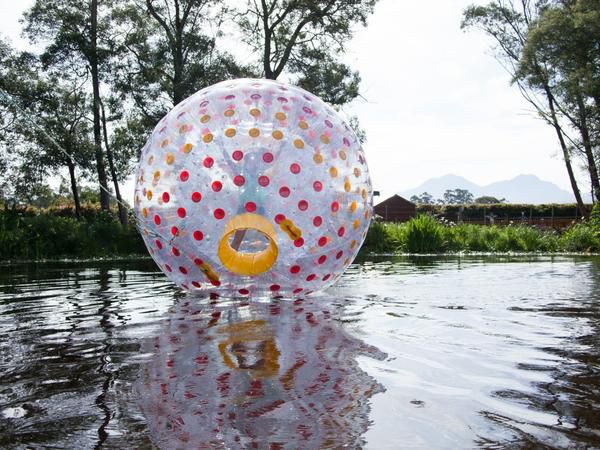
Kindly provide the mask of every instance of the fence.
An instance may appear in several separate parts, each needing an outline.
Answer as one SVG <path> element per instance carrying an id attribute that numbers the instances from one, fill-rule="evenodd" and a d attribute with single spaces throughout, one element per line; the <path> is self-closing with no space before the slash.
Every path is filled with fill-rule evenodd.
<path id="1" fill-rule="evenodd" d="M 581 216 L 577 217 L 525 217 L 521 216 L 517 217 L 490 217 L 488 216 L 484 218 L 463 218 L 461 223 L 483 225 L 491 225 L 506 226 L 512 224 L 516 225 L 520 224 L 540 227 L 541 228 L 549 228 L 562 229 L 567 228 L 577 221 L 581 220 Z"/>

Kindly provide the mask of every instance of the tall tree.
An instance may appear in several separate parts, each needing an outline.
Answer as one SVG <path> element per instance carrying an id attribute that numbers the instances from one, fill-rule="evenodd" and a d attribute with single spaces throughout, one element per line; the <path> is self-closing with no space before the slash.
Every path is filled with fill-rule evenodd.
<path id="1" fill-rule="evenodd" d="M 574 142 L 575 147 L 581 150 L 589 173 L 593 193 L 596 201 L 600 201 L 600 184 L 597 159 L 600 142 L 598 138 L 600 118 L 600 53 L 598 49 L 600 41 L 600 0 L 554 2 L 542 10 L 540 15 L 530 28 L 517 74 L 531 85 L 540 86 L 540 80 L 535 69 L 536 64 L 542 64 L 546 69 L 549 83 L 560 99 L 561 113 L 578 135 L 578 139 Z"/>
<path id="2" fill-rule="evenodd" d="M 8 68 L 3 74 L 0 85 L 3 94 L 0 104 L 12 112 L 13 118 L 10 131 L 13 142 L 11 146 L 11 159 L 15 170 L 12 181 L 16 189 L 17 196 L 33 201 L 26 191 L 37 192 L 50 172 L 68 168 L 71 189 L 77 218 L 81 218 L 81 209 L 78 190 L 76 170 L 83 171 L 89 168 L 92 146 L 89 140 L 90 130 L 87 114 L 89 110 L 89 98 L 73 81 L 46 74 L 42 69 L 37 56 L 27 53 L 23 53 L 4 60 L 4 67 Z"/>
<path id="3" fill-rule="evenodd" d="M 121 50 L 121 55 L 116 85 L 118 90 L 133 101 L 138 122 L 151 127 L 172 107 L 198 90 L 225 79 L 253 75 L 249 68 L 239 65 L 231 55 L 217 49 L 216 38 L 219 33 L 223 15 L 223 3 L 216 0 L 133 0 L 123 3 L 112 12 L 115 22 L 122 32 L 116 43 Z"/>
<path id="4" fill-rule="evenodd" d="M 238 12 L 237 19 L 245 42 L 260 55 L 260 64 L 264 78 L 277 79 L 283 74 L 289 76 L 293 82 L 320 96 L 333 105 L 344 105 L 359 95 L 359 75 L 338 59 L 344 53 L 346 44 L 353 35 L 353 28 L 357 23 L 366 26 L 368 16 L 373 12 L 377 0 L 247 0 L 246 10 Z"/>
<path id="5" fill-rule="evenodd" d="M 538 83 L 532 84 L 518 75 L 519 65 L 532 23 L 538 18 L 546 1 L 538 1 L 494 0 L 488 4 L 484 6 L 473 5 L 465 9 L 461 26 L 464 29 L 477 28 L 493 39 L 495 55 L 512 77 L 512 82 L 518 87 L 521 94 L 533 107 L 539 116 L 554 129 L 560 146 L 574 196 L 581 214 L 585 216 L 588 212 L 583 202 L 573 167 L 572 160 L 572 146 L 568 144 L 573 140 L 567 135 L 563 126 L 560 121 L 558 100 L 551 84 L 549 75 L 545 66 L 537 60 L 532 60 L 532 71 L 537 75 Z"/>
<path id="6" fill-rule="evenodd" d="M 96 170 L 100 187 L 100 200 L 101 208 L 107 210 L 109 206 L 109 196 L 105 158 L 102 144 L 100 87 L 102 66 L 107 63 L 107 57 L 111 50 L 101 45 L 110 41 L 106 37 L 111 28 L 106 12 L 112 6 L 110 0 L 103 1 L 101 10 L 98 0 L 36 0 L 33 7 L 24 14 L 25 32 L 33 42 L 47 43 L 43 56 L 43 60 L 46 66 L 52 66 L 55 70 L 75 73 L 84 81 L 88 80 L 88 89 L 92 92 L 93 100 L 91 106 L 93 121 L 93 130 Z"/>
<path id="7" fill-rule="evenodd" d="M 473 203 L 474 197 L 472 193 L 466 189 L 457 189 L 451 190 L 446 190 L 443 196 L 443 203 L 451 205 L 456 204 L 468 204 Z"/>

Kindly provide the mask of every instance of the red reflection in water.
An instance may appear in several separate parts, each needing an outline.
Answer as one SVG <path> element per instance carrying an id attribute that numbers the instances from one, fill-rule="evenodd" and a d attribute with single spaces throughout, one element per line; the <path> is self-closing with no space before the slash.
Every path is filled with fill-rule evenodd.
<path id="1" fill-rule="evenodd" d="M 361 444 L 361 436 L 369 425 L 369 398 L 384 388 L 358 366 L 356 358 L 360 354 L 383 360 L 385 354 L 346 333 L 334 319 L 338 315 L 334 307 L 323 300 L 254 302 L 223 305 L 212 302 L 189 298 L 176 306 L 163 325 L 162 333 L 151 341 L 152 360 L 145 366 L 138 384 L 139 403 L 147 418 L 150 433 L 158 447 L 229 448 L 354 448 Z"/>

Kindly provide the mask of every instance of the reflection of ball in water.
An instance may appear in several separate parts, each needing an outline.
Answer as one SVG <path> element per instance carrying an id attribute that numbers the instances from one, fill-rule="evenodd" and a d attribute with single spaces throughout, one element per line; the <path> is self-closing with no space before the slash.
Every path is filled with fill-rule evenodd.
<path id="1" fill-rule="evenodd" d="M 136 211 L 144 239 L 152 256 L 168 277 L 185 289 L 247 295 L 262 293 L 304 295 L 332 283 L 353 260 L 366 234 L 371 214 L 371 186 L 364 154 L 354 133 L 332 108 L 304 90 L 273 81 L 244 79 L 223 82 L 198 92 L 178 105 L 161 120 L 142 151 L 135 193 Z"/>

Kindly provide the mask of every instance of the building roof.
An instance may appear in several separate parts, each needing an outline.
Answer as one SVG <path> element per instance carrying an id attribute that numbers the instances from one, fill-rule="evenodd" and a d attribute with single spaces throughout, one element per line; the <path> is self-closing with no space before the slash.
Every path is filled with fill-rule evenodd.
<path id="1" fill-rule="evenodd" d="M 408 200 L 396 194 L 374 206 L 376 207 L 388 205 L 395 205 L 404 204 L 407 206 L 416 207 L 416 205 Z"/>

